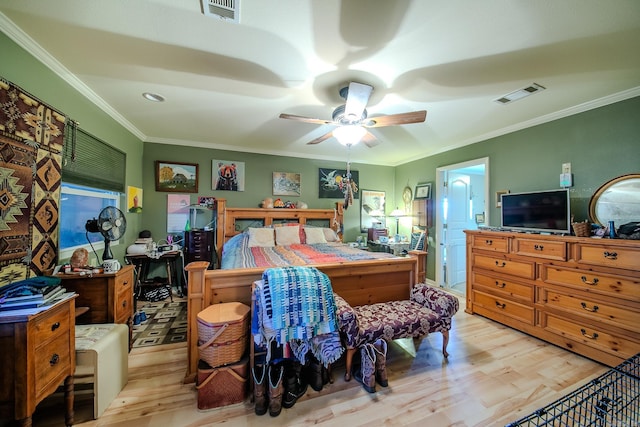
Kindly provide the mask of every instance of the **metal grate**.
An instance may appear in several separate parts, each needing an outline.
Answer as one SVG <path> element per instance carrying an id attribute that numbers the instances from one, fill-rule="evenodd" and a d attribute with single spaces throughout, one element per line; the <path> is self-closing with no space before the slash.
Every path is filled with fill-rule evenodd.
<path id="1" fill-rule="evenodd" d="M 614 427 L 630 427 L 640 425 L 640 353 L 621 364 L 566 396 L 513 423 L 507 424 L 507 427 L 553 426 L 582 427 L 591 426 Z"/>

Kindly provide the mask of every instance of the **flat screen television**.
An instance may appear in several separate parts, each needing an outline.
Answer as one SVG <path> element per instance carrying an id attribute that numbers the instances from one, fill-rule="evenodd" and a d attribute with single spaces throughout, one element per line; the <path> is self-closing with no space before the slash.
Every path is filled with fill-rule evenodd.
<path id="1" fill-rule="evenodd" d="M 559 190 L 537 191 L 503 194 L 501 198 L 502 207 L 501 212 L 501 227 L 509 230 L 540 233 L 565 234 L 570 234 L 570 201 L 568 189 L 557 189 Z"/>

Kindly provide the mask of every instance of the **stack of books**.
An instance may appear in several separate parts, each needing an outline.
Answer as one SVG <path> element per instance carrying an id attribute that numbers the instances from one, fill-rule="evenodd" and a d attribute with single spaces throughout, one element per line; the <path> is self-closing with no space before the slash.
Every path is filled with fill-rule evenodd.
<path id="1" fill-rule="evenodd" d="M 0 289 L 0 316 L 6 316 L 30 314 L 34 314 L 45 310 L 56 303 L 65 299 L 74 294 L 73 292 L 67 292 L 65 288 L 60 285 L 60 281 L 53 281 L 45 283 L 26 280 L 12 285 L 8 285 Z"/>

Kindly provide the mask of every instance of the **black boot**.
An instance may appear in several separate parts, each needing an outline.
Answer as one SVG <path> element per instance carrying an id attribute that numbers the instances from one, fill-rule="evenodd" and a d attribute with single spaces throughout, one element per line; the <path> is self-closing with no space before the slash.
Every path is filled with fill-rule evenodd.
<path id="1" fill-rule="evenodd" d="M 307 379 L 310 386 L 316 391 L 321 391 L 323 387 L 328 381 L 328 374 L 326 369 L 314 356 L 310 356 L 309 361 L 306 367 Z"/>
<path id="2" fill-rule="evenodd" d="M 307 383 L 301 378 L 300 371 L 300 366 L 297 362 L 294 366 L 288 366 L 285 368 L 284 379 L 284 395 L 282 401 L 282 406 L 285 408 L 289 408 L 293 407 L 297 400 L 306 393 L 307 387 Z"/>

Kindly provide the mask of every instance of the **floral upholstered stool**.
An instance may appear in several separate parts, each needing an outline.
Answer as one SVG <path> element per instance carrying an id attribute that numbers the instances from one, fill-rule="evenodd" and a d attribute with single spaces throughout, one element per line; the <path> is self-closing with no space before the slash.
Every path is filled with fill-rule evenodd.
<path id="1" fill-rule="evenodd" d="M 448 357 L 447 348 L 452 318 L 459 308 L 459 302 L 456 297 L 438 288 L 425 284 L 417 284 L 411 291 L 410 300 L 393 301 L 352 307 L 343 299 L 339 295 L 335 294 L 339 327 L 347 349 L 346 356 L 346 366 L 345 381 L 351 379 L 353 357 L 357 349 L 367 344 L 373 343 L 379 339 L 383 339 L 387 341 L 402 338 L 417 338 L 427 335 L 432 332 L 441 332 L 443 336 L 443 342 L 442 351 L 444 356 Z"/>

